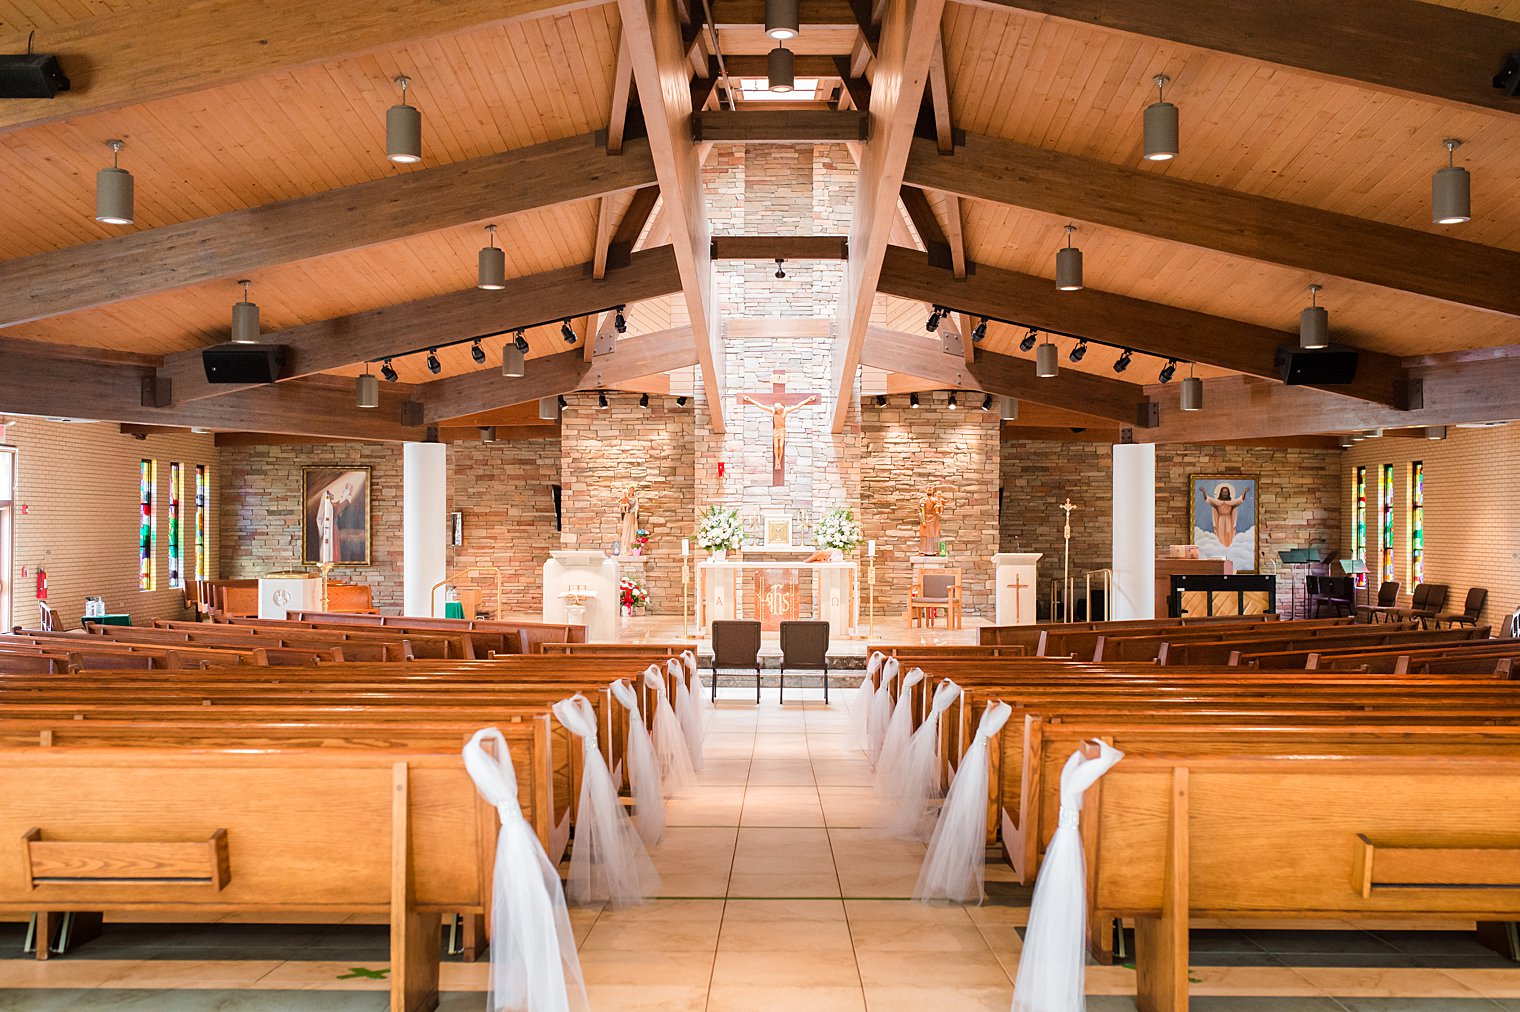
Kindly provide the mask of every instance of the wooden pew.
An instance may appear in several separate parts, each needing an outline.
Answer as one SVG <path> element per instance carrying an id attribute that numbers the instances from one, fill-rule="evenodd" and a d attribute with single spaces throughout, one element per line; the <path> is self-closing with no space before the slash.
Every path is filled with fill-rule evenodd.
<path id="1" fill-rule="evenodd" d="M 1277 619 L 1275 613 L 1258 616 L 1231 616 L 1149 619 L 1102 622 L 1078 622 L 1070 623 L 1052 622 L 1010 626 L 985 626 L 978 629 L 980 645 L 1022 645 L 1030 655 L 1037 652 L 1042 634 L 1048 631 L 1079 631 L 1106 628 L 1111 630 L 1130 629 L 1160 629 L 1207 624 L 1227 625 L 1244 624 L 1252 625 Z"/>

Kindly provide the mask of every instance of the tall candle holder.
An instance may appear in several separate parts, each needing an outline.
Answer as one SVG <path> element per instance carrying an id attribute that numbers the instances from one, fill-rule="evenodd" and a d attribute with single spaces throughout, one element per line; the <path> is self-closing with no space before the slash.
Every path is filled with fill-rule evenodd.
<path id="1" fill-rule="evenodd" d="M 873 552 L 868 558 L 868 640 L 874 639 L 874 590 L 876 582 L 876 560 Z"/>
<path id="2" fill-rule="evenodd" d="M 689 556 L 683 556 L 682 563 L 683 609 L 682 639 L 690 637 L 689 612 L 689 597 L 690 569 Z"/>
<path id="3" fill-rule="evenodd" d="M 319 568 L 321 573 L 322 587 L 321 591 L 322 609 L 325 613 L 330 610 L 329 586 L 329 574 L 335 563 L 329 561 L 320 564 Z"/>

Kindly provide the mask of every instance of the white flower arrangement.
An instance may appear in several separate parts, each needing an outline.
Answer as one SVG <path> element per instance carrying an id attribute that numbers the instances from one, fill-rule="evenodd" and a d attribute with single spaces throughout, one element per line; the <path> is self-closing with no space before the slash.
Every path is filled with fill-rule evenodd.
<path id="1" fill-rule="evenodd" d="M 815 540 L 818 547 L 848 552 L 858 546 L 862 539 L 862 530 L 849 508 L 836 508 L 827 512 L 815 526 Z"/>
<path id="2" fill-rule="evenodd" d="M 708 551 L 725 551 L 738 550 L 743 542 L 743 530 L 737 509 L 716 505 L 712 505 L 704 512 L 699 520 L 696 538 L 699 548 Z"/>

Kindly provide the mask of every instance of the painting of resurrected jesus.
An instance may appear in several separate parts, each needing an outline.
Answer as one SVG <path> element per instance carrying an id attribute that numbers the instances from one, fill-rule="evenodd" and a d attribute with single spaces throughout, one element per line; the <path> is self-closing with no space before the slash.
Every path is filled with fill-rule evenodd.
<path id="1" fill-rule="evenodd" d="M 1203 558 L 1218 558 L 1231 560 L 1237 573 L 1256 572 L 1259 567 L 1258 482 L 1256 477 L 1239 475 L 1192 475 L 1191 480 L 1191 535 Z"/>

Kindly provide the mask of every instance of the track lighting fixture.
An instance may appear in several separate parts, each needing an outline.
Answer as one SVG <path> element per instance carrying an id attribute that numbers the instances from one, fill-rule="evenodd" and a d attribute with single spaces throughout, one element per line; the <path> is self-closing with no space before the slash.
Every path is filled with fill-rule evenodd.
<path id="1" fill-rule="evenodd" d="M 95 218 L 98 222 L 115 225 L 128 225 L 134 222 L 134 181 L 130 172 L 119 167 L 119 153 L 124 147 L 124 141 L 112 138 L 105 143 L 113 151 L 113 163 L 111 167 L 101 169 L 97 174 L 96 211 Z"/>
<path id="2" fill-rule="evenodd" d="M 476 364 L 484 364 L 487 356 L 481 344 L 481 339 L 477 338 L 472 342 L 471 351 L 471 357 Z"/>
<path id="3" fill-rule="evenodd" d="M 566 344 L 573 344 L 577 341 L 577 336 L 571 324 L 570 320 L 567 318 L 562 321 L 560 333 Z"/>
<path id="4" fill-rule="evenodd" d="M 1169 160 L 1179 155 L 1179 120 L 1178 109 L 1174 104 L 1164 101 L 1164 87 L 1171 80 L 1166 74 L 1158 74 L 1152 79 L 1158 89 L 1158 100 L 1145 108 L 1143 119 L 1143 156 L 1146 160 L 1157 161 Z"/>
<path id="5" fill-rule="evenodd" d="M 1133 353 L 1131 349 L 1125 348 L 1113 365 L 1113 371 L 1116 373 L 1123 373 L 1128 369 L 1132 361 Z"/>
<path id="6" fill-rule="evenodd" d="M 980 343 L 985 339 L 989 320 L 985 316 L 981 318 L 972 331 L 972 337 L 973 343 Z"/>
<path id="7" fill-rule="evenodd" d="M 609 402 L 605 391 L 598 391 L 598 410 L 606 410 L 609 406 Z"/>
<path id="8" fill-rule="evenodd" d="M 562 394 L 557 397 L 557 404 L 559 409 L 562 410 L 566 408 L 568 403 L 566 399 Z"/>
<path id="9" fill-rule="evenodd" d="M 1193 375 L 1194 366 L 1190 362 L 1190 374 L 1182 382 L 1180 394 L 1180 410 L 1190 412 L 1202 410 L 1203 405 L 1203 385 L 1202 380 Z"/>
<path id="10" fill-rule="evenodd" d="M 1454 166 L 1454 150 L 1463 143 L 1455 138 L 1446 138 L 1442 142 L 1448 152 L 1448 166 L 1437 171 L 1432 178 L 1432 221 L 1438 224 L 1454 224 L 1468 222 L 1471 218 L 1470 195 L 1470 176 L 1466 168 Z"/>
<path id="11" fill-rule="evenodd" d="M 1019 345 L 1020 350 L 1026 353 L 1032 350 L 1035 346 L 1038 336 L 1038 331 L 1031 327 L 1028 332 L 1021 341 Z"/>
<path id="12" fill-rule="evenodd" d="M 513 341 L 513 345 L 519 353 L 526 353 L 529 349 L 529 344 L 527 340 L 523 329 L 519 328 L 515 333 Z"/>
<path id="13" fill-rule="evenodd" d="M 779 44 L 767 56 L 767 74 L 769 91 L 777 93 L 790 93 L 795 87 L 794 59 L 793 53 Z"/>
<path id="14" fill-rule="evenodd" d="M 1300 347 L 1304 349 L 1326 349 L 1330 343 L 1328 333 L 1328 314 L 1326 309 L 1317 305 L 1317 293 L 1323 287 L 1318 284 L 1310 284 L 1309 288 L 1311 292 L 1311 306 L 1301 310 L 1299 325 L 1300 333 Z"/>
<path id="15" fill-rule="evenodd" d="M 685 395 L 677 397 L 676 402 L 678 407 L 683 408 L 687 405 L 689 398 Z"/>
<path id="16" fill-rule="evenodd" d="M 1088 340 L 1082 337 L 1068 354 L 1069 361 L 1073 363 L 1079 363 L 1085 358 L 1088 348 Z"/>
<path id="17" fill-rule="evenodd" d="M 495 426 L 484 426 L 480 428 L 480 439 L 483 444 L 494 444 L 497 440 L 497 430 Z"/>
<path id="18" fill-rule="evenodd" d="M 914 392 L 910 394 L 910 408 L 916 409 L 920 408 L 920 400 L 918 392 Z"/>
<path id="19" fill-rule="evenodd" d="M 958 401 L 956 391 L 950 391 L 947 398 L 947 406 L 948 410 L 958 410 Z"/>
<path id="20" fill-rule="evenodd" d="M 504 345 L 502 355 L 502 376 L 509 378 L 521 378 L 525 376 L 525 363 L 524 348 L 515 342 Z"/>
<path id="21" fill-rule="evenodd" d="M 1177 366 L 1177 359 L 1168 359 L 1166 364 L 1162 367 L 1158 375 L 1158 379 L 1160 383 L 1165 384 L 1170 383 L 1174 376 Z"/>
<path id="22" fill-rule="evenodd" d="M 1081 250 L 1073 246 L 1072 234 L 1078 229 L 1074 224 L 1066 224 L 1064 228 L 1067 241 L 1066 247 L 1059 249 L 1056 256 L 1056 288 L 1062 291 L 1074 291 L 1083 289 L 1083 259 Z"/>
<path id="23" fill-rule="evenodd" d="M 478 257 L 478 276 L 477 287 L 484 290 L 501 290 L 505 288 L 505 251 L 495 245 L 496 224 L 489 224 L 484 227 L 488 234 L 488 246 L 480 249 Z"/>
<path id="24" fill-rule="evenodd" d="M 799 0 L 765 0 L 765 33 L 768 37 L 781 41 L 796 37 L 800 31 Z"/>
<path id="25" fill-rule="evenodd" d="M 614 318 L 614 328 L 619 335 L 626 333 L 627 327 L 627 322 L 624 313 L 624 306 L 619 306 L 616 310 Z"/>
<path id="26" fill-rule="evenodd" d="M 933 306 L 929 317 L 925 325 L 926 332 L 932 333 L 936 332 L 943 316 L 949 315 L 947 311 L 938 306 Z"/>
<path id="27" fill-rule="evenodd" d="M 421 161 L 422 149 L 421 133 L 422 127 L 420 111 L 416 107 L 408 105 L 406 93 L 411 80 L 402 74 L 393 80 L 401 88 L 401 103 L 388 109 L 386 119 L 386 151 L 388 160 L 400 164 L 413 164 Z"/>
<path id="28" fill-rule="evenodd" d="M 260 334 L 260 313 L 258 305 L 249 300 L 250 280 L 244 279 L 237 282 L 243 289 L 243 299 L 235 303 L 232 310 L 231 342 L 241 344 L 254 344 L 258 342 Z"/>
<path id="29" fill-rule="evenodd" d="M 380 372 L 381 376 L 388 382 L 393 383 L 397 382 L 398 378 L 398 374 L 393 366 L 390 358 L 386 358 L 383 362 Z"/>
<path id="30" fill-rule="evenodd" d="M 994 399 L 993 394 L 985 394 L 981 409 L 984 412 L 990 411 L 992 407 Z"/>
<path id="31" fill-rule="evenodd" d="M 435 375 L 441 372 L 441 363 L 437 356 L 436 348 L 429 349 L 429 353 L 425 361 L 429 372 Z"/>
<path id="32" fill-rule="evenodd" d="M 1059 367 L 1059 351 L 1056 345 L 1048 340 L 1039 345 L 1036 351 L 1036 376 L 1040 378 L 1053 378 L 1058 375 Z"/>
<path id="33" fill-rule="evenodd" d="M 650 399 L 649 394 L 646 392 L 640 395 L 639 404 L 640 408 L 648 409 L 650 405 Z"/>
<path id="34" fill-rule="evenodd" d="M 379 385 L 378 378 L 369 371 L 369 363 L 365 364 L 365 372 L 356 378 L 356 407 L 363 409 L 373 409 L 379 407 Z"/>
<path id="35" fill-rule="evenodd" d="M 784 258 L 775 258 L 776 267 L 775 278 L 779 280 L 781 279 L 785 279 L 787 276 L 784 270 Z"/>
<path id="36" fill-rule="evenodd" d="M 885 407 L 888 401 L 886 394 L 879 394 L 875 396 L 875 403 L 877 407 Z"/>

